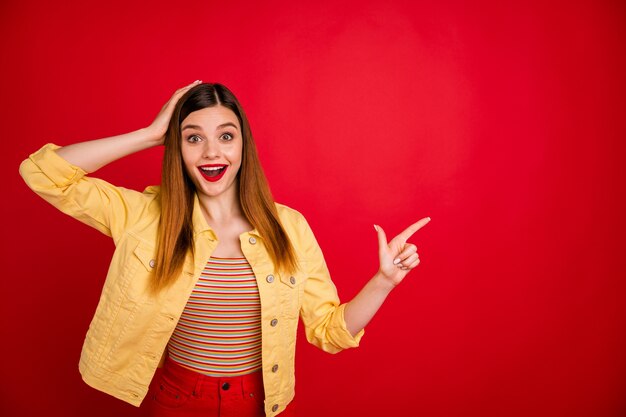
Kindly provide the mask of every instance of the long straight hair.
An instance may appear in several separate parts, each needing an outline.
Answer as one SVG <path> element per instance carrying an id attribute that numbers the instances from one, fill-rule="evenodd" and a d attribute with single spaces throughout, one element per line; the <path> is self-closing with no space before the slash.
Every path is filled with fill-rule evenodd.
<path id="1" fill-rule="evenodd" d="M 223 85 L 206 83 L 195 86 L 182 96 L 175 107 L 165 138 L 165 149 L 162 166 L 162 175 L 160 195 L 161 216 L 159 225 L 155 273 L 151 282 L 151 289 L 157 293 L 173 283 L 180 275 L 187 253 L 194 253 L 194 246 L 192 216 L 196 190 L 193 182 L 186 171 L 182 157 L 181 144 L 182 140 L 181 123 L 190 113 L 208 107 L 223 106 L 231 110 L 238 118 L 242 131 L 243 146 L 241 166 L 237 175 L 239 183 L 239 200 L 246 219 L 259 233 L 270 257 L 278 271 L 294 271 L 297 266 L 295 252 L 290 240 L 282 225 L 266 178 L 261 166 L 247 117 L 234 94 Z"/>

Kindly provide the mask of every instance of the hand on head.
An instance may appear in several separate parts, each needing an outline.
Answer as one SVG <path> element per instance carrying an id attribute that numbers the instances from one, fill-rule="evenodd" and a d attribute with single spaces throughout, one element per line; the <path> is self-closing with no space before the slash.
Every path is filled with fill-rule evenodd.
<path id="1" fill-rule="evenodd" d="M 168 127 L 175 107 L 179 99 L 191 88 L 202 83 L 202 80 L 197 80 L 192 83 L 177 90 L 175 92 L 171 97 L 164 105 L 158 114 L 155 119 L 147 129 L 159 144 L 163 144 Z"/>

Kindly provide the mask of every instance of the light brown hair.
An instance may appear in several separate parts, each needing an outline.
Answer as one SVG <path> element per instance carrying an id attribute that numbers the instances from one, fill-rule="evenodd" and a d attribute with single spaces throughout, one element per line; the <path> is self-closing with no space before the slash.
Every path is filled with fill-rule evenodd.
<path id="1" fill-rule="evenodd" d="M 173 283 L 181 273 L 185 258 L 189 251 L 194 252 L 192 215 L 195 191 L 195 186 L 187 173 L 182 159 L 180 123 L 192 112 L 206 107 L 223 106 L 231 110 L 237 117 L 241 126 L 243 145 L 241 166 L 237 175 L 239 183 L 239 200 L 248 222 L 260 233 L 271 260 L 279 271 L 295 271 L 297 263 L 293 247 L 279 219 L 272 195 L 260 163 L 247 117 L 234 94 L 223 85 L 205 83 L 193 87 L 180 99 L 175 108 L 165 138 L 165 150 L 162 166 L 162 176 L 160 196 L 161 214 L 159 226 L 155 273 L 152 282 L 152 291 L 157 292 Z"/>

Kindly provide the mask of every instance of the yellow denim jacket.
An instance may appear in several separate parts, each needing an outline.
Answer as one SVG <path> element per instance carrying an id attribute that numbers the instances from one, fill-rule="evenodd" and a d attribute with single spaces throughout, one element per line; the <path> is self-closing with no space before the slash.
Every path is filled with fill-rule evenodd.
<path id="1" fill-rule="evenodd" d="M 146 288 L 155 264 L 157 230 L 160 214 L 158 199 L 159 186 L 148 187 L 143 193 L 111 185 L 103 180 L 86 176 L 85 171 L 67 162 L 56 153 L 57 145 L 47 144 L 20 164 L 20 173 L 30 188 L 61 211 L 113 238 L 116 246 L 97 309 L 88 330 L 80 358 L 79 368 L 85 383 L 138 407 L 146 395 L 152 378 L 164 355 L 170 337 L 201 272 L 218 242 L 215 233 L 207 224 L 200 210 L 197 195 L 194 204 L 193 219 L 195 256 L 188 254 L 181 276 L 176 283 L 156 296 L 151 296 Z M 320 249 L 308 224 L 300 213 L 283 205 L 277 204 L 280 219 L 295 249 L 300 269 L 292 274 L 282 275 L 275 270 L 264 246 L 263 237 L 254 230 L 240 235 L 241 248 L 256 276 L 262 307 L 262 368 L 265 392 L 265 410 L 268 417 L 281 412 L 293 398 L 295 385 L 294 364 L 296 333 L 299 315 L 304 325 L 307 341 L 327 352 L 336 353 L 343 349 L 358 346 L 364 330 L 353 337 L 346 327 L 344 316 L 345 304 L 341 304 Z M 275 326 L 270 325 L 273 319 L 279 320 Z"/>

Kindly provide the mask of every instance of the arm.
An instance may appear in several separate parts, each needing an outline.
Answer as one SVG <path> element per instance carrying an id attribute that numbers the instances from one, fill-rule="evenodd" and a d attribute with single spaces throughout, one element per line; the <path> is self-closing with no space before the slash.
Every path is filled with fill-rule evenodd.
<path id="1" fill-rule="evenodd" d="M 341 304 L 335 287 L 332 281 L 321 250 L 310 227 L 302 215 L 298 215 L 297 228 L 299 232 L 294 237 L 302 251 L 302 256 L 306 263 L 305 271 L 307 275 L 304 290 L 304 298 L 300 313 L 305 329 L 305 333 L 308 341 L 326 352 L 335 353 L 347 348 L 357 347 L 364 333 L 364 328 L 378 310 L 391 290 L 401 282 L 408 272 L 419 264 L 415 245 L 407 244 L 406 240 L 419 229 L 429 222 L 431 218 L 425 218 L 412 225 L 388 243 L 383 229 L 375 225 L 378 234 L 380 267 L 377 273 L 349 303 Z"/>
<path id="2" fill-rule="evenodd" d="M 136 131 L 112 137 L 82 142 L 65 146 L 56 150 L 56 153 L 69 163 L 80 168 L 87 173 L 94 172 L 106 165 L 118 159 L 136 152 L 161 144 L 163 139 L 160 135 L 149 128 L 144 128 Z"/>
<path id="3" fill-rule="evenodd" d="M 303 298 L 300 310 L 300 316 L 305 329 L 305 334 L 308 342 L 328 353 L 337 353 L 345 349 L 357 347 L 364 333 L 364 329 L 356 334 L 351 334 L 347 328 L 344 316 L 344 311 L 347 304 L 341 304 L 336 287 L 331 279 L 329 271 L 320 247 L 306 219 L 298 212 L 294 228 L 296 232 L 291 236 L 298 249 L 300 259 L 302 263 Z"/>
<path id="4" fill-rule="evenodd" d="M 201 81 L 197 81 L 176 91 L 169 101 L 165 104 L 156 118 L 149 127 L 125 134 L 107 138 L 78 143 L 66 146 L 57 150 L 57 154 L 71 164 L 80 168 L 87 173 L 91 173 L 116 160 L 133 153 L 162 144 L 174 107 L 182 95 L 192 87 L 196 85 Z"/>
<path id="5" fill-rule="evenodd" d="M 86 172 L 92 172 L 105 165 L 130 153 L 162 143 L 172 113 L 177 100 L 195 83 L 177 91 L 163 108 L 153 123 L 147 128 L 115 137 L 79 143 L 61 148 L 53 144 L 46 145 L 21 163 L 20 173 L 27 184 L 34 192 L 61 211 L 117 240 L 128 225 L 141 218 L 145 210 L 149 210 L 156 195 L 154 192 L 142 193 L 136 191 L 114 186 L 100 179 L 85 176 Z"/>
<path id="6" fill-rule="evenodd" d="M 373 317 L 393 288 L 397 286 L 411 270 L 420 263 L 416 246 L 406 242 L 410 236 L 430 221 L 429 216 L 412 225 L 388 243 L 383 229 L 376 225 L 375 228 L 378 234 L 380 269 L 368 282 L 364 287 L 345 307 L 344 316 L 347 328 L 351 334 L 355 335 L 365 327 Z"/>

